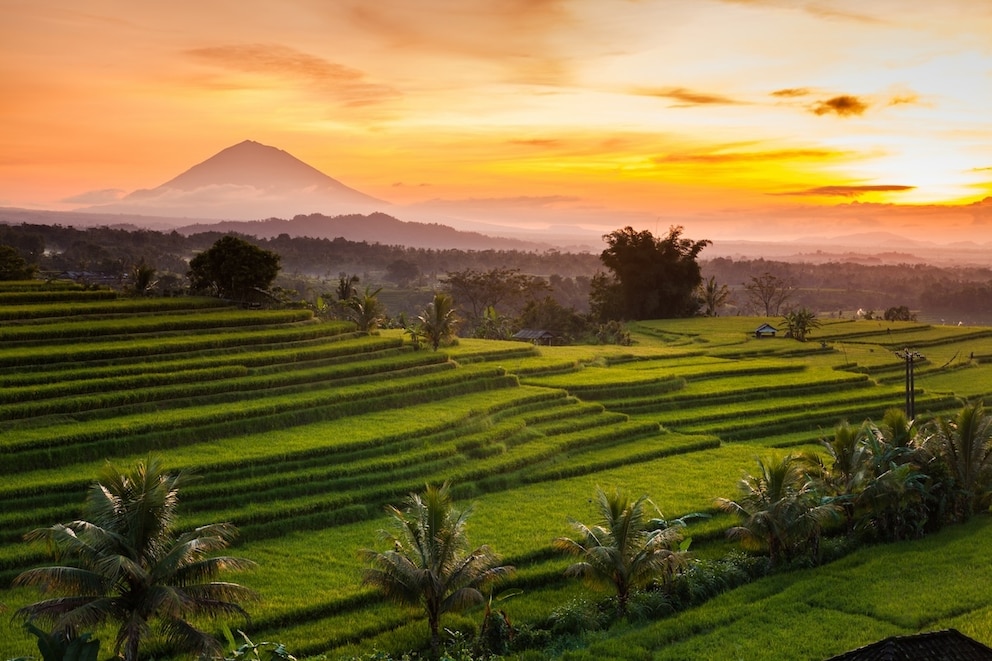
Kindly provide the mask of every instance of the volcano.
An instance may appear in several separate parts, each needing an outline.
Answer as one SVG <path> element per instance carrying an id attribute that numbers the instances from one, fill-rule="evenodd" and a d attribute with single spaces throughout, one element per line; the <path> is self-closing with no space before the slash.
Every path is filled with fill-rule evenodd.
<path id="1" fill-rule="evenodd" d="M 320 213 L 330 215 L 365 213 L 388 210 L 390 204 L 349 187 L 280 149 L 246 140 L 221 151 L 156 188 L 137 190 L 110 204 L 88 207 L 80 211 L 189 218 L 240 220 L 250 220 L 274 217 L 289 218 L 299 214 Z"/>

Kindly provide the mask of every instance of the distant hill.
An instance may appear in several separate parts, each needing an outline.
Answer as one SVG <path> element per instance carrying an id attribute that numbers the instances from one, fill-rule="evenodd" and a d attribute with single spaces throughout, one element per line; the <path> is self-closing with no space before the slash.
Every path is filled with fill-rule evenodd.
<path id="1" fill-rule="evenodd" d="M 522 251 L 545 250 L 551 247 L 548 243 L 531 242 L 518 239 L 487 236 L 481 233 L 460 231 L 445 225 L 402 221 L 384 213 L 373 213 L 367 215 L 353 214 L 330 217 L 322 214 L 299 215 L 289 220 L 274 218 L 258 221 L 224 221 L 213 223 L 199 223 L 180 227 L 176 230 L 186 235 L 203 232 L 235 232 L 260 238 L 273 238 L 283 234 L 298 237 L 324 238 L 328 239 L 343 238 L 348 240 L 420 248 L 476 250 L 518 250 Z"/>
<path id="2" fill-rule="evenodd" d="M 298 214 L 317 212 L 333 214 L 368 213 L 389 209 L 391 204 L 351 188 L 280 149 L 246 140 L 223 150 L 155 188 L 134 191 L 116 202 L 79 209 L 88 212 L 208 219 L 247 220 L 271 217 L 291 217 Z"/>

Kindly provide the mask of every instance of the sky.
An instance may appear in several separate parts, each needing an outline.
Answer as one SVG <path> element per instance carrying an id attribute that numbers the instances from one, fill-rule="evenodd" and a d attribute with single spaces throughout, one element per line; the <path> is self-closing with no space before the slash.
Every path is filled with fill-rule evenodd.
<path id="1" fill-rule="evenodd" d="M 441 222 L 450 216 L 521 228 L 607 231 L 627 225 L 661 234 L 679 224 L 690 239 L 750 239 L 888 231 L 911 237 L 992 241 L 992 0 L 968 0 L 224 0 L 123 1 L 119 0 L 0 0 L 0 206 L 63 211 L 111 201 L 135 190 L 157 186 L 228 146 L 250 139 L 282 149 L 351 187 Z"/>

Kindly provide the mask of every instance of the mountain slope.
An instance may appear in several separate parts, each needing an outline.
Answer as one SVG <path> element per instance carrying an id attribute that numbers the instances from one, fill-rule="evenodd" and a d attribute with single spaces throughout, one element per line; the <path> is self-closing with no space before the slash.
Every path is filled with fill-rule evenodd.
<path id="1" fill-rule="evenodd" d="M 176 231 L 188 235 L 203 232 L 234 232 L 261 238 L 273 238 L 282 234 L 327 239 L 343 238 L 350 241 L 397 245 L 418 248 L 477 250 L 547 250 L 552 246 L 547 243 L 489 236 L 475 232 L 461 231 L 446 225 L 403 221 L 384 213 L 376 213 L 366 215 L 350 214 L 331 217 L 321 214 L 299 215 L 289 220 L 273 218 L 257 221 L 224 221 L 208 224 L 199 223 L 181 227 Z"/>
<path id="2" fill-rule="evenodd" d="M 351 188 L 280 149 L 246 140 L 221 151 L 156 188 L 137 190 L 114 203 L 81 209 L 88 212 L 121 213 L 192 218 L 246 220 L 273 217 L 285 218 L 304 213 L 369 213 L 391 207 L 389 203 Z"/>

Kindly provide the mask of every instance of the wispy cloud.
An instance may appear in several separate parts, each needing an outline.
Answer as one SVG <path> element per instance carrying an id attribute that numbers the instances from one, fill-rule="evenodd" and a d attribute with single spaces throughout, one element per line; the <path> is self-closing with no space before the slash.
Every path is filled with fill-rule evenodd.
<path id="1" fill-rule="evenodd" d="M 919 103 L 919 97 L 914 93 L 906 93 L 892 96 L 888 102 L 888 106 L 905 105 L 915 105 Z"/>
<path id="2" fill-rule="evenodd" d="M 792 98 L 806 96 L 812 92 L 807 88 L 786 88 L 771 92 L 772 96 L 787 98 Z"/>
<path id="3" fill-rule="evenodd" d="M 341 15 L 355 30 L 375 38 L 401 57 L 410 52 L 427 53 L 442 56 L 447 61 L 472 60 L 501 68 L 508 79 L 516 82 L 538 84 L 559 84 L 569 80 L 571 75 L 569 60 L 559 54 L 553 38 L 563 30 L 574 26 L 568 0 L 476 0 L 466 3 L 453 3 L 448 0 L 424 0 L 414 3 L 400 1 L 371 3 L 364 0 L 340 0 L 348 3 Z"/>
<path id="4" fill-rule="evenodd" d="M 772 195 L 795 196 L 832 196 L 854 198 L 868 193 L 881 192 L 901 192 L 913 190 L 916 186 L 896 185 L 834 185 L 811 188 L 803 190 L 780 193 L 772 193 Z"/>
<path id="5" fill-rule="evenodd" d="M 823 101 L 819 101 L 810 108 L 810 111 L 817 115 L 835 114 L 842 117 L 859 116 L 863 114 L 869 107 L 867 103 L 858 97 L 851 95 L 841 95 Z"/>
<path id="6" fill-rule="evenodd" d="M 709 164 L 732 163 L 748 163 L 793 160 L 819 160 L 836 158 L 844 154 L 841 152 L 818 149 L 794 149 L 788 150 L 753 151 L 721 151 L 678 153 L 655 157 L 651 160 L 658 164 L 679 164 L 696 163 Z"/>
<path id="7" fill-rule="evenodd" d="M 120 200 L 127 192 L 120 189 L 101 189 L 81 193 L 61 199 L 60 202 L 70 204 L 103 204 Z"/>
<path id="8" fill-rule="evenodd" d="M 637 95 L 671 99 L 684 106 L 707 105 L 741 105 L 746 103 L 723 95 L 690 90 L 680 87 L 670 87 L 666 88 L 643 88 L 633 91 Z"/>
<path id="9" fill-rule="evenodd" d="M 510 144 L 541 148 L 553 148 L 561 146 L 564 142 L 562 140 L 550 138 L 544 139 L 537 138 L 535 139 L 516 139 L 508 141 Z"/>
<path id="10" fill-rule="evenodd" d="M 315 85 L 324 92 L 331 91 L 346 105 L 364 105 L 376 103 L 397 96 L 398 92 L 390 87 L 369 82 L 363 72 L 283 45 L 282 44 L 238 44 L 204 47 L 187 50 L 186 54 L 199 61 L 222 69 L 266 76 L 281 81 L 289 80 L 302 81 Z"/>

